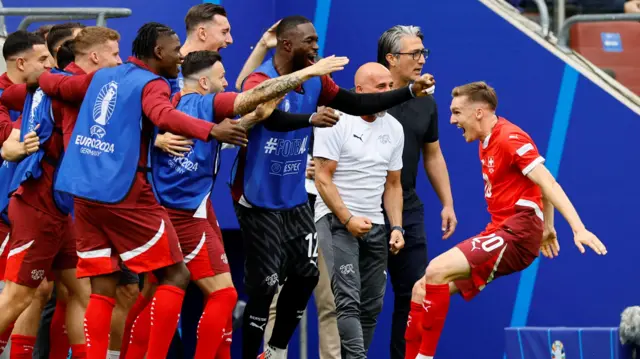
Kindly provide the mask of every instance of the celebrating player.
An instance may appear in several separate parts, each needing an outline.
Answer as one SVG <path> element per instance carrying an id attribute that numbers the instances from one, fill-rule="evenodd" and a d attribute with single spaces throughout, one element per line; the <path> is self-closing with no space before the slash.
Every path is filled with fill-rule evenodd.
<path id="1" fill-rule="evenodd" d="M 450 123 L 461 129 L 466 142 L 480 141 L 479 147 L 482 175 L 485 182 L 485 197 L 491 217 L 491 222 L 482 233 L 466 240 L 431 261 L 424 276 L 413 288 L 411 310 L 405 336 L 407 341 L 406 358 L 432 359 L 447 316 L 451 294 L 459 292 L 465 300 L 471 300 L 488 284 L 496 278 L 521 271 L 530 265 L 542 250 L 543 255 L 552 258 L 558 255 L 559 247 L 554 226 L 554 208 L 558 209 L 573 230 L 575 244 L 582 254 L 587 246 L 600 255 L 605 255 L 608 251 L 598 238 L 586 229 L 575 209 L 563 190 L 543 164 L 544 162 L 530 136 L 521 129 L 505 119 L 496 115 L 497 96 L 493 88 L 481 81 L 453 88 Z"/>
<path id="2" fill-rule="evenodd" d="M 7 64 L 7 70 L 0 78 L 0 94 L 4 94 L 5 90 L 11 88 L 15 84 L 25 83 L 27 73 L 37 68 L 48 66 L 48 53 L 43 39 L 37 35 L 24 31 L 16 31 L 8 36 L 3 47 L 3 55 Z M 4 280 L 7 256 L 10 250 L 9 239 L 10 228 L 7 208 L 9 201 L 9 188 L 12 175 L 16 164 L 2 161 L 0 169 L 0 241 L 0 280 Z M 18 120 L 21 111 L 10 111 L 4 105 L 0 105 L 2 111 L 1 118 L 2 129 L 0 134 L 3 144 L 10 136 L 13 131 L 14 122 Z M 0 331 L 0 353 L 3 352 L 14 327 L 13 322 L 9 322 Z M 34 136 L 29 145 L 36 146 L 37 136 Z M 20 339 L 19 341 L 11 348 L 21 348 Z M 44 295 L 47 291 L 41 291 Z M 29 345 L 33 344 L 29 340 Z"/>
<path id="3" fill-rule="evenodd" d="M 171 155 L 154 148 L 151 154 L 151 161 L 153 184 L 159 201 L 167 210 L 178 236 L 187 267 L 191 274 L 191 278 L 202 290 L 206 298 L 206 304 L 198 325 L 197 333 L 198 339 L 194 358 L 200 359 L 214 356 L 229 358 L 232 330 L 232 312 L 237 300 L 237 294 L 232 281 L 222 238 L 214 228 L 218 225 L 209 218 L 212 210 L 209 199 L 215 180 L 219 159 L 218 155 L 219 145 L 217 141 L 205 142 L 196 140 L 189 146 L 190 151 L 183 155 Z M 213 51 L 195 51 L 186 56 L 182 69 L 185 81 L 183 90 L 172 99 L 178 110 L 194 117 L 217 123 L 225 119 L 213 107 L 215 97 L 227 87 L 220 55 Z M 276 106 L 274 101 L 267 105 L 260 105 L 256 111 L 246 115 L 240 120 L 239 125 L 248 127 L 252 123 L 268 117 Z"/>
<path id="4" fill-rule="evenodd" d="M 32 288 L 28 288 L 23 295 L 16 295 L 23 287 L 24 282 L 17 283 L 18 274 L 10 271 L 5 271 L 5 277 L 7 283 L 0 297 L 0 306 L 2 310 L 0 316 L 0 330 L 5 338 L 11 333 L 12 339 L 12 352 L 16 353 L 30 350 L 34 345 L 36 332 L 33 328 L 33 323 L 37 324 L 42 307 L 44 306 L 53 287 L 46 280 L 40 286 L 36 285 Z M 3 54 L 7 63 L 7 72 L 3 79 L 3 99 L 8 97 L 6 93 L 18 84 L 26 82 L 27 76 L 32 72 L 39 72 L 51 66 L 51 58 L 42 37 L 23 31 L 16 31 L 8 36 L 3 49 Z M 0 198 L 0 207 L 4 221 L 9 221 L 8 212 L 10 182 L 16 167 L 15 163 L 4 161 L 0 171 L 0 190 L 3 194 Z M 19 254 L 10 250 L 12 241 L 6 242 L 1 251 L 7 255 L 7 268 L 11 267 L 12 258 Z M 37 148 L 38 139 L 35 133 L 27 143 L 29 149 Z M 13 324 L 17 317 L 31 305 L 28 316 L 26 312 L 22 315 L 12 331 Z M 8 150 L 6 141 L 3 145 L 3 153 Z M 26 273 L 20 273 L 21 279 L 26 279 Z M 19 121 L 13 124 L 19 127 Z M 17 237 L 15 233 L 10 236 Z M 12 135 L 17 130 L 13 129 Z"/>

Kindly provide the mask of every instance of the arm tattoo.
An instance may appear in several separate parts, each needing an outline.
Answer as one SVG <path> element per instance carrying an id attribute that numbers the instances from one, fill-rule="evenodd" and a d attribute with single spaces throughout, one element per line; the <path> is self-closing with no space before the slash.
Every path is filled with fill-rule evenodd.
<path id="1" fill-rule="evenodd" d="M 249 130 L 262 120 L 258 119 L 253 112 L 251 112 L 241 118 L 238 124 L 240 126 L 246 131 L 247 131 Z"/>
<path id="2" fill-rule="evenodd" d="M 305 78 L 298 72 L 271 79 L 263 82 L 254 88 L 246 92 L 240 93 L 236 98 L 234 105 L 234 114 L 244 114 L 253 110 L 260 104 L 284 95 L 288 92 L 297 88 L 305 81 Z"/>

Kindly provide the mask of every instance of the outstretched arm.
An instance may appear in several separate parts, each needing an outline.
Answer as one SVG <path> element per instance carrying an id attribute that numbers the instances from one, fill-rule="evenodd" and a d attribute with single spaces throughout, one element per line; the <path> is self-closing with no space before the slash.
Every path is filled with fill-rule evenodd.
<path id="1" fill-rule="evenodd" d="M 416 97 L 428 96 L 426 90 L 434 85 L 435 81 L 431 75 L 426 74 L 409 86 L 382 93 L 356 93 L 340 88 L 328 77 L 323 78 L 323 94 L 320 105 L 325 105 L 346 113 L 357 116 L 367 115 L 386 110 Z"/>
<path id="2" fill-rule="evenodd" d="M 398 89 L 382 93 L 355 93 L 345 89 L 340 88 L 332 101 L 326 105 L 340 111 L 356 116 L 368 115 L 383 111 L 414 98 L 408 86 L 404 88 Z"/>
<path id="3" fill-rule="evenodd" d="M 38 79 L 38 83 L 42 90 L 49 96 L 74 104 L 81 104 L 86 94 L 88 88 L 95 73 L 81 75 L 67 76 L 60 74 L 53 74 L 49 72 L 43 72 Z"/>
<path id="4" fill-rule="evenodd" d="M 315 64 L 293 73 L 264 81 L 248 91 L 241 93 L 235 98 L 233 110 L 235 115 L 243 115 L 253 110 L 260 104 L 283 96 L 288 92 L 297 88 L 304 82 L 313 77 L 318 76 L 322 76 L 337 71 L 342 70 L 348 62 L 348 58 L 331 56 L 323 59 L 319 61 Z"/>
<path id="5" fill-rule="evenodd" d="M 209 137 L 211 130 L 214 125 L 213 123 L 194 118 L 179 111 L 172 106 L 169 99 L 170 93 L 170 89 L 167 83 L 161 79 L 157 79 L 148 83 L 143 90 L 142 103 L 143 112 L 156 126 L 163 130 L 190 138 L 194 138 L 206 141 Z"/>
<path id="6" fill-rule="evenodd" d="M 575 208 L 562 188 L 545 166 L 542 164 L 538 164 L 526 176 L 540 187 L 543 195 L 563 216 L 569 224 L 574 234 L 574 241 L 581 253 L 585 253 L 584 245 L 589 247 L 598 254 L 603 255 L 607 253 L 606 247 L 595 235 L 587 230 L 580 218 Z"/>
<path id="7" fill-rule="evenodd" d="M 560 185 L 553 176 L 543 164 L 539 164 L 536 166 L 526 176 L 539 186 L 545 199 L 551 203 L 563 216 L 569 224 L 574 234 L 575 234 L 586 229 L 577 212 L 573 205 Z"/>

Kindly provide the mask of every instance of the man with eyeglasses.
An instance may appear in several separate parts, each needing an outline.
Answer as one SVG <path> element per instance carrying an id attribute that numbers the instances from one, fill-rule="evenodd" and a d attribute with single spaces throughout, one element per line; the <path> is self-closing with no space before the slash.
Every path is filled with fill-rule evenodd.
<path id="1" fill-rule="evenodd" d="M 405 355 L 405 331 L 410 309 L 412 286 L 424 275 L 427 265 L 426 238 L 424 224 L 424 207 L 415 190 L 419 159 L 422 152 L 424 168 L 431 184 L 444 207 L 441 212 L 443 239 L 449 238 L 456 228 L 457 220 L 455 215 L 447 167 L 438 140 L 438 118 L 436 102 L 432 96 L 419 97 L 392 108 L 387 111 L 402 124 L 404 132 L 403 166 L 401 176 L 404 202 L 402 219 L 405 242 L 405 248 L 397 255 L 389 256 L 388 269 L 395 297 L 391 332 L 390 355 L 391 359 L 403 359 Z M 385 66 L 390 70 L 395 88 L 401 88 L 420 77 L 429 51 L 423 46 L 423 35 L 417 26 L 396 25 L 382 34 L 378 42 L 378 62 Z"/>

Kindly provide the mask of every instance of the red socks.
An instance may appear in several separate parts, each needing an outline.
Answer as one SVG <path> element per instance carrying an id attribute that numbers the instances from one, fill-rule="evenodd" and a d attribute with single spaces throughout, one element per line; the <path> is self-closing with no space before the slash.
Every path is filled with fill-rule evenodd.
<path id="1" fill-rule="evenodd" d="M 405 359 L 415 359 L 418 354 L 421 343 L 423 330 L 422 324 L 422 320 L 424 312 L 422 305 L 414 302 L 410 302 L 411 307 L 408 319 L 407 326 L 405 333 L 406 348 L 405 349 Z"/>
<path id="2" fill-rule="evenodd" d="M 450 301 L 449 287 L 448 284 L 432 285 L 434 284 L 426 284 L 426 293 L 423 305 L 424 310 L 423 315 L 422 326 L 424 330 L 422 337 L 422 341 L 420 346 L 419 353 L 426 356 L 435 356 L 436 349 L 445 321 L 449 307 Z"/>
<path id="3" fill-rule="evenodd" d="M 126 356 L 123 356 L 121 351 L 121 358 L 130 359 L 143 359 L 147 351 L 149 341 L 151 314 L 151 305 L 147 305 L 133 322 L 129 338 L 130 338 L 127 342 L 127 347 Z M 123 343 L 124 345 L 124 338 Z"/>
<path id="4" fill-rule="evenodd" d="M 36 340 L 36 337 L 27 336 L 19 335 L 11 335 L 11 340 L 10 359 L 32 359 L 33 352 Z"/>
<path id="5" fill-rule="evenodd" d="M 115 299 L 97 294 L 92 294 L 87 308 L 84 320 L 84 326 L 86 345 L 86 357 L 89 359 L 106 359 L 109 341 L 111 319 L 113 310 L 115 306 Z"/>
<path id="6" fill-rule="evenodd" d="M 72 344 L 71 347 L 72 354 L 71 359 L 86 359 L 87 355 L 86 350 L 86 345 L 84 344 Z"/>
<path id="7" fill-rule="evenodd" d="M 60 300 L 56 300 L 56 305 L 50 327 L 50 346 L 49 359 L 65 359 L 67 358 L 70 346 L 65 324 L 66 318 L 66 303 Z"/>
<path id="8" fill-rule="evenodd" d="M 167 355 L 173 337 L 177 328 L 185 292 L 181 289 L 177 287 L 168 285 L 159 285 L 151 304 L 151 327 L 147 355 L 147 359 L 165 359 Z M 99 359 L 103 359 L 106 355 L 106 350 L 104 356 Z"/>
<path id="9" fill-rule="evenodd" d="M 0 336 L 0 355 L 3 353 L 7 345 L 12 332 L 15 324 L 15 322 L 12 322 L 7 328 Z"/>
<path id="10" fill-rule="evenodd" d="M 211 293 L 207 299 L 206 305 L 198 325 L 197 334 L 197 344 L 194 359 L 202 359 L 211 358 L 213 353 L 217 353 L 223 340 L 225 339 L 226 328 L 237 300 L 237 293 L 234 287 L 229 287 Z"/>
<path id="11" fill-rule="evenodd" d="M 219 346 L 216 354 L 215 359 L 231 359 L 231 349 L 233 329 L 233 316 L 232 312 L 228 319 L 226 327 L 224 330 L 222 341 Z"/>
<path id="12" fill-rule="evenodd" d="M 131 333 L 132 327 L 137 318 L 148 305 L 150 302 L 150 300 L 146 298 L 140 293 L 137 300 L 129 312 L 126 319 L 125 324 L 120 354 L 121 358 L 126 358 L 126 354 L 131 337 Z M 146 350 L 146 344 L 145 346 L 145 352 Z"/>

